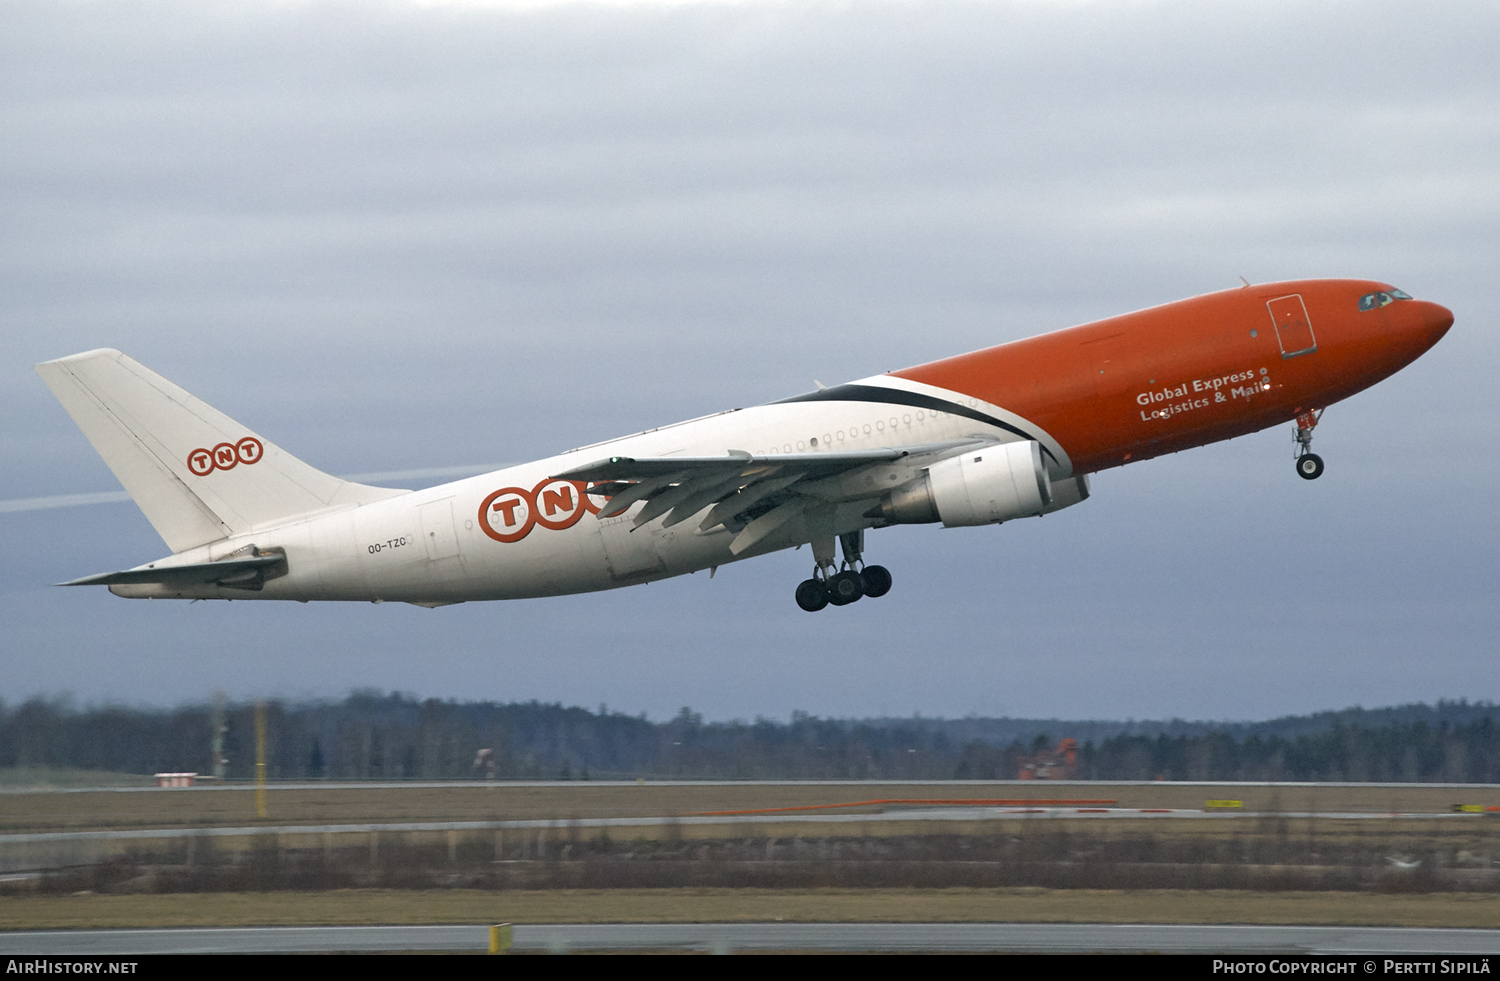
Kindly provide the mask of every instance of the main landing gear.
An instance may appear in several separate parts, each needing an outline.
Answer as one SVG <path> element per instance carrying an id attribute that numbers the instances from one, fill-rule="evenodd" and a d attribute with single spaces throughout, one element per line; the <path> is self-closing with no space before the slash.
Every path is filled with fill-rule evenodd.
<path id="1" fill-rule="evenodd" d="M 842 606 L 855 602 L 865 596 L 876 597 L 885 595 L 891 588 L 892 578 L 888 570 L 880 565 L 864 565 L 862 554 L 864 531 L 860 530 L 839 536 L 844 558 L 841 566 L 834 565 L 832 540 L 813 543 L 815 570 L 813 578 L 803 581 L 796 589 L 795 598 L 799 607 L 808 612 L 816 612 L 829 605 Z"/>
<path id="2" fill-rule="evenodd" d="M 1305 480 L 1317 479 L 1324 473 L 1325 465 L 1321 457 L 1311 452 L 1311 443 L 1314 429 L 1321 417 L 1323 410 L 1307 410 L 1297 415 L 1295 438 L 1299 448 L 1296 460 L 1296 473 Z"/>

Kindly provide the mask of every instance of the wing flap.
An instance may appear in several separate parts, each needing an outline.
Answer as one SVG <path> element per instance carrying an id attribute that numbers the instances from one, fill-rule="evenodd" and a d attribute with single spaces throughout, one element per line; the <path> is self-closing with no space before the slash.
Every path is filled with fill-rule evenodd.
<path id="1" fill-rule="evenodd" d="M 641 512 L 633 519 L 634 525 L 638 527 L 669 511 L 691 504 L 693 509 L 665 523 L 670 524 L 689 516 L 738 488 L 744 479 L 741 465 L 726 467 L 722 466 L 691 475 L 675 486 L 653 495 Z"/>
<path id="2" fill-rule="evenodd" d="M 767 497 L 794 484 L 804 478 L 800 473 L 795 475 L 762 480 L 725 497 L 719 501 L 699 525 L 699 531 L 706 532 L 728 521 L 738 514 L 746 512 Z"/>
<path id="3" fill-rule="evenodd" d="M 751 521 L 733 540 L 730 545 L 730 551 L 735 555 L 740 555 L 777 531 L 784 525 L 804 512 L 808 503 L 800 498 L 793 498 Z"/>
<path id="4" fill-rule="evenodd" d="M 737 472 L 726 478 L 699 487 L 674 506 L 663 522 L 663 527 L 670 527 L 687 519 L 723 499 L 734 495 L 748 483 L 759 479 L 755 476 L 747 477 Z"/>

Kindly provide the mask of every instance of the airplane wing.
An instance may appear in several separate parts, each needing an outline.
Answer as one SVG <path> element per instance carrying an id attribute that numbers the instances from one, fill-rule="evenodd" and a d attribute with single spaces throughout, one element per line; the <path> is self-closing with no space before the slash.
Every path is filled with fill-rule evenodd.
<path id="1" fill-rule="evenodd" d="M 639 502 L 647 502 L 632 521 L 638 527 L 665 514 L 663 526 L 667 528 L 710 508 L 697 529 L 706 534 L 722 526 L 737 535 L 729 547 L 735 555 L 748 549 L 812 506 L 876 498 L 914 476 L 924 466 L 976 444 L 988 444 L 994 440 L 977 438 L 846 453 L 802 453 L 759 456 L 736 450 L 723 457 L 667 457 L 645 458 L 613 457 L 553 475 L 555 479 L 587 482 L 589 495 L 606 498 L 597 516 L 602 519 L 620 515 Z"/>
<path id="2" fill-rule="evenodd" d="M 276 565 L 286 563 L 286 556 L 277 552 L 216 561 L 155 567 L 149 566 L 116 572 L 99 574 L 58 584 L 63 586 L 156 583 L 177 585 L 212 584 L 257 589 Z"/>

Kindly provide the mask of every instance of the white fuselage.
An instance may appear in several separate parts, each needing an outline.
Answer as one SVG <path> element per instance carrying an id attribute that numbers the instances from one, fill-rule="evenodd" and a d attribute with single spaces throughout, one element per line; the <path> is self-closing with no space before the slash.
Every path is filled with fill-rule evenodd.
<path id="1" fill-rule="evenodd" d="M 903 405 L 831 400 L 777 403 L 722 413 L 564 452 L 553 457 L 371 503 L 328 510 L 264 526 L 178 554 L 158 565 L 218 560 L 250 544 L 285 550 L 288 572 L 253 591 L 210 585 L 135 584 L 110 586 L 117 595 L 134 597 L 293 600 L 400 601 L 432 606 L 468 601 L 535 597 L 601 590 L 671 577 L 802 544 L 812 538 L 804 521 L 793 521 L 750 549 L 734 555 L 729 547 L 735 535 L 722 526 L 704 533 L 695 519 L 664 527 L 660 519 L 634 526 L 640 503 L 618 517 L 599 519 L 597 504 L 556 485 L 547 494 L 548 477 L 597 460 L 613 457 L 702 457 L 740 450 L 758 457 L 789 453 L 846 452 L 918 445 L 978 436 L 994 441 L 1013 440 L 1014 435 L 960 415 Z M 915 477 L 920 469 L 898 461 L 869 467 L 845 477 L 829 499 L 834 533 L 852 532 L 879 523 L 865 514 L 882 493 Z M 503 511 L 488 503 L 505 487 L 534 493 L 534 501 Z M 1037 434 L 1054 452 L 1053 478 L 1069 477 L 1072 466 L 1056 441 Z M 946 399 L 1014 419 L 998 407 L 945 390 Z M 932 392 L 929 387 L 884 376 L 864 383 Z M 523 520 L 528 506 L 537 509 L 528 531 Z"/>

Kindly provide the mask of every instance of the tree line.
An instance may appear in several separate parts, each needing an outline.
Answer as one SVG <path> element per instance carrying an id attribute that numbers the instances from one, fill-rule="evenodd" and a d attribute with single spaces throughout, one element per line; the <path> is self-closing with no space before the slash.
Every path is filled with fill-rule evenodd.
<path id="1" fill-rule="evenodd" d="M 1072 730 L 1097 731 L 1100 724 L 1046 720 L 1050 731 L 1020 729 L 1005 720 L 825 719 L 797 711 L 789 721 L 708 722 L 687 707 L 667 721 L 553 703 L 423 700 L 397 693 L 355 692 L 339 702 L 266 703 L 266 773 L 279 780 L 441 780 L 486 778 L 509 779 L 713 778 L 718 779 L 1015 779 L 1022 758 L 1045 750 Z M 1451 702 L 1366 713 L 1325 713 L 1256 724 L 1194 724 L 1195 732 L 1120 724 L 1115 734 L 1080 740 L 1077 775 L 1081 779 L 1320 780 L 1500 783 L 1500 707 L 1486 703 Z M 63 701 L 38 698 L 13 706 L 0 704 L 0 768 L 73 768 L 127 773 L 212 772 L 213 707 L 201 704 L 168 710 L 114 706 L 75 708 Z M 234 703 L 223 708 L 226 775 L 233 780 L 253 777 L 256 752 L 255 705 Z M 986 730 L 1007 733 L 1008 739 L 982 737 Z M 483 748 L 492 751 L 476 767 L 476 757 Z"/>

